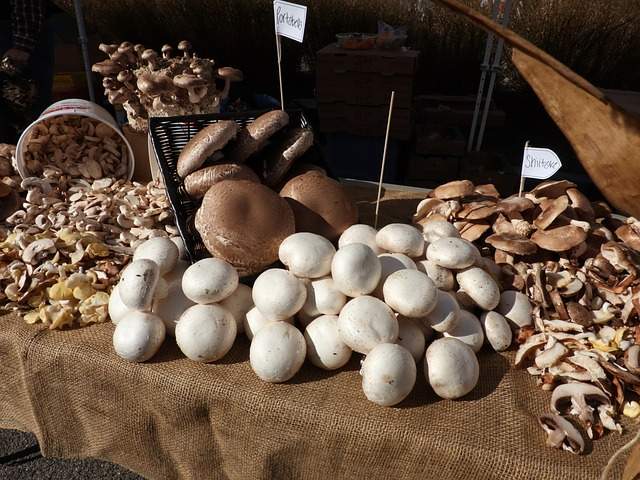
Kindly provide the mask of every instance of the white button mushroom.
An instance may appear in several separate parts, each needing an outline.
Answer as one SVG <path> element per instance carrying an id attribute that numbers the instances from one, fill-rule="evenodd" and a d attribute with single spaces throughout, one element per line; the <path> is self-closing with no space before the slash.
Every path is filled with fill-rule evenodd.
<path id="1" fill-rule="evenodd" d="M 376 346 L 370 351 L 362 363 L 361 371 L 363 391 L 368 400 L 382 406 L 392 406 L 398 404 L 408 396 L 415 384 L 417 373 L 415 362 L 410 352 L 400 345 L 387 343 L 383 343 Z"/>
<path id="2" fill-rule="evenodd" d="M 384 252 L 376 243 L 376 238 L 377 230 L 370 226 L 365 224 L 355 224 L 346 229 L 339 238 L 338 245 L 340 249 L 347 245 L 355 243 L 361 243 L 370 247 L 376 255 L 378 255 Z"/>
<path id="3" fill-rule="evenodd" d="M 163 299 L 167 297 L 169 293 L 169 286 L 167 281 L 163 277 L 159 277 L 156 287 L 154 295 L 154 300 L 159 300 Z"/>
<path id="4" fill-rule="evenodd" d="M 491 275 L 480 268 L 476 267 L 472 267 L 456 274 L 456 278 L 461 290 L 463 290 L 481 309 L 489 311 L 494 309 L 498 306 L 500 299 L 500 291 L 498 285 Z"/>
<path id="5" fill-rule="evenodd" d="M 399 270 L 406 269 L 417 270 L 416 263 L 409 257 L 403 254 L 393 253 L 386 253 L 378 256 L 382 268 L 380 280 L 373 294 L 375 297 L 382 299 L 383 297 L 383 285 L 387 278 L 393 273 Z"/>
<path id="6" fill-rule="evenodd" d="M 179 254 L 179 259 L 184 260 L 189 260 L 188 256 L 184 243 L 183 239 L 179 236 L 173 236 L 169 239 L 177 246 Z"/>
<path id="7" fill-rule="evenodd" d="M 338 317 L 334 315 L 322 315 L 311 322 L 306 328 L 304 334 L 307 346 L 307 355 L 312 364 L 320 368 L 327 370 L 334 370 L 343 366 L 349 361 L 352 351 L 340 338 L 338 330 Z"/>
<path id="8" fill-rule="evenodd" d="M 145 241 L 136 248 L 133 257 L 133 261 L 141 259 L 148 259 L 153 261 L 157 264 L 160 271 L 160 275 L 164 275 L 173 270 L 179 258 L 179 250 L 176 244 L 168 238 L 164 237 L 156 237 Z"/>
<path id="9" fill-rule="evenodd" d="M 110 317 L 112 322 L 117 325 L 118 323 L 130 310 L 127 306 L 123 304 L 120 298 L 119 293 L 119 285 L 116 285 L 112 290 L 109 298 L 108 311 Z"/>
<path id="10" fill-rule="evenodd" d="M 456 327 L 460 310 L 459 304 L 456 299 L 451 293 L 439 290 L 438 289 L 436 305 L 432 311 L 427 316 L 422 319 L 423 324 L 430 326 L 434 330 L 441 333 L 449 331 Z"/>
<path id="11" fill-rule="evenodd" d="M 304 282 L 292 274 L 292 273 L 282 269 L 268 269 L 258 276 L 254 283 L 252 294 L 253 300 L 255 305 L 265 318 L 272 320 L 282 320 L 293 316 L 301 309 L 305 302 L 307 293 Z"/>
<path id="12" fill-rule="evenodd" d="M 232 314 L 237 326 L 237 333 L 242 333 L 244 330 L 244 320 L 247 313 L 250 310 L 254 307 L 252 296 L 252 289 L 248 286 L 243 284 L 239 284 L 236 290 L 228 297 L 220 302 L 220 306 L 224 308 Z"/>
<path id="13" fill-rule="evenodd" d="M 446 268 L 440 266 L 429 260 L 423 260 L 416 263 L 417 269 L 428 275 L 434 283 L 437 288 L 442 290 L 449 291 L 454 290 L 456 286 L 455 278 L 452 272 Z"/>
<path id="14" fill-rule="evenodd" d="M 168 293 L 166 297 L 161 299 L 156 299 L 153 305 L 152 312 L 161 318 L 165 325 L 167 334 L 171 336 L 175 336 L 175 328 L 178 321 L 183 312 L 195 304 L 184 295 L 180 281 L 168 283 Z"/>
<path id="15" fill-rule="evenodd" d="M 474 264 L 477 258 L 477 250 L 471 243 L 459 238 L 455 238 L 445 237 L 430 244 L 427 249 L 427 259 L 442 267 L 453 269 L 460 269 L 468 267 Z"/>
<path id="16" fill-rule="evenodd" d="M 399 331 L 398 338 L 396 343 L 407 349 L 411 354 L 416 362 L 422 358 L 425 352 L 425 348 L 426 344 L 425 335 L 419 321 L 414 319 L 401 316 L 398 317 Z"/>
<path id="17" fill-rule="evenodd" d="M 368 294 L 374 291 L 380 279 L 381 273 L 381 265 L 379 260 L 371 248 L 361 243 L 353 243 L 340 248 L 336 253 L 332 262 L 331 271 L 335 286 L 344 294 L 351 297 L 355 297 Z"/>
<path id="18" fill-rule="evenodd" d="M 129 311 L 125 316 L 121 318 L 115 328 L 113 336 L 113 343 L 114 349 L 117 355 L 126 360 L 133 362 L 143 362 L 154 356 L 162 344 L 165 338 L 165 326 L 161 319 L 155 315 L 149 313 L 134 311 Z"/>
<path id="19" fill-rule="evenodd" d="M 527 296 L 519 292 L 508 290 L 510 291 L 505 291 L 501 294 L 499 303 L 496 310 L 505 317 L 519 327 L 527 326 L 532 324 L 532 306 Z"/>
<path id="20" fill-rule="evenodd" d="M 455 338 L 441 338 L 433 342 L 427 349 L 425 359 L 425 377 L 437 395 L 446 399 L 456 399 L 468 394 L 477 384 L 479 377 L 479 363 L 472 349 L 466 344 Z"/>
<path id="21" fill-rule="evenodd" d="M 411 257 L 418 257 L 423 255 L 425 246 L 424 238 L 418 229 L 410 225 L 397 223 L 384 226 L 376 235 L 376 242 L 379 247 L 392 253 L 401 253 Z"/>
<path id="22" fill-rule="evenodd" d="M 484 334 L 479 319 L 473 314 L 465 310 L 460 310 L 458 316 L 458 320 L 454 328 L 444 332 L 444 336 L 455 338 L 470 346 L 474 352 L 478 352 L 481 349 L 484 342 Z"/>
<path id="23" fill-rule="evenodd" d="M 237 329 L 235 320 L 229 312 L 218 305 L 194 305 L 185 311 L 180 318 L 175 328 L 175 336 L 177 345 L 186 357 L 192 360 L 206 363 L 215 361 L 225 356 L 231 348 L 236 337 Z"/>
<path id="24" fill-rule="evenodd" d="M 256 307 L 252 307 L 247 313 L 244 317 L 243 322 L 243 329 L 246 336 L 251 341 L 256 333 L 263 327 L 268 324 L 273 322 L 273 320 L 268 320 Z M 282 320 L 277 321 L 283 321 L 290 324 L 294 324 L 294 318 L 293 317 Z"/>
<path id="25" fill-rule="evenodd" d="M 416 270 L 399 270 L 388 277 L 383 286 L 384 301 L 394 310 L 404 316 L 412 318 L 420 318 L 429 314 L 436 306 L 438 291 L 430 278 L 425 274 Z"/>
<path id="26" fill-rule="evenodd" d="M 150 310 L 158 281 L 159 277 L 159 269 L 157 265 L 154 261 L 146 259 L 141 259 L 134 261 L 125 268 L 121 275 L 119 286 L 119 295 L 122 302 L 129 309 L 140 311 Z"/>
<path id="27" fill-rule="evenodd" d="M 280 321 L 267 324 L 257 332 L 252 341 L 250 349 L 250 365 L 258 377 L 264 381 L 273 383 L 284 382 L 292 378 L 300 369 L 306 356 L 306 342 L 300 331 L 290 324 Z"/>
<path id="28" fill-rule="evenodd" d="M 459 238 L 460 234 L 453 224 L 443 220 L 433 220 L 435 221 L 430 221 L 422 225 L 423 235 L 424 238 L 427 243 L 432 243 L 443 238 Z"/>
<path id="29" fill-rule="evenodd" d="M 512 331 L 506 319 L 500 314 L 491 310 L 490 312 L 483 312 L 481 315 L 480 320 L 484 330 L 486 339 L 493 349 L 498 352 L 508 349 L 512 341 Z"/>
<path id="30" fill-rule="evenodd" d="M 306 232 L 300 232 L 289 236 L 280 244 L 279 251 L 279 259 L 295 276 L 306 278 L 316 278 L 324 276 L 330 273 L 331 269 L 331 262 L 336 251 L 332 243 L 327 239 L 317 234 Z"/>
<path id="31" fill-rule="evenodd" d="M 239 277 L 237 272 L 234 267 L 222 259 L 212 258 L 207 258 L 199 261 L 190 266 L 185 272 L 182 279 L 182 286 L 184 294 L 195 303 L 202 304 L 208 304 L 218 302 L 230 296 L 237 288 L 239 281 Z"/>
<path id="32" fill-rule="evenodd" d="M 391 308 L 377 298 L 369 296 L 361 296 L 350 300 L 343 308 L 339 315 L 338 328 L 342 341 L 355 351 L 366 354 L 376 345 L 382 343 L 394 343 L 397 339 L 399 329 L 398 322 Z"/>
<path id="33" fill-rule="evenodd" d="M 306 283 L 307 297 L 300 313 L 307 318 L 315 318 L 321 315 L 338 315 L 347 301 L 347 297 L 337 289 L 332 278 L 328 276 L 326 277 L 312 280 Z"/>

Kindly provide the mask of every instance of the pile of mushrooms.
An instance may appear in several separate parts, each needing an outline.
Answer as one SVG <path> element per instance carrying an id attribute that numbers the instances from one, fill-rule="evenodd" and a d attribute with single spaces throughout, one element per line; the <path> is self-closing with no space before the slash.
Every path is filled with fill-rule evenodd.
<path id="1" fill-rule="evenodd" d="M 242 72 L 230 67 L 217 68 L 213 59 L 202 58 L 193 53 L 191 43 L 183 39 L 177 46 L 177 53 L 171 45 L 163 45 L 160 53 L 139 44 L 135 45 L 126 41 L 119 44 L 100 44 L 98 49 L 110 57 L 93 65 L 92 70 L 103 76 L 103 84 L 108 101 L 115 105 L 122 105 L 126 112 L 130 126 L 137 131 L 145 133 L 148 129 L 148 118 L 154 116 L 168 116 L 218 112 L 222 101 L 228 97 L 231 83 L 241 81 L 243 77 Z"/>
<path id="2" fill-rule="evenodd" d="M 367 225 L 355 224 L 344 231 L 338 240 L 338 250 L 326 237 L 310 232 L 293 233 L 280 242 L 277 255 L 284 268 L 269 268 L 257 276 L 252 289 L 239 283 L 238 271 L 220 257 L 201 260 L 188 268 L 167 266 L 176 264 L 178 253 L 167 239 L 154 239 L 140 245 L 113 294 L 109 312 L 115 324 L 114 347 L 119 356 L 132 361 L 145 361 L 157 351 L 161 342 L 149 330 L 173 333 L 180 349 L 191 360 L 206 362 L 218 361 L 229 351 L 238 333 L 243 331 L 251 341 L 250 364 L 257 376 L 267 382 L 286 382 L 295 376 L 307 357 L 312 364 L 327 371 L 342 368 L 355 352 L 365 355 L 361 369 L 363 393 L 371 402 L 392 407 L 407 397 L 415 385 L 418 361 L 424 363 L 426 378 L 438 396 L 455 400 L 471 392 L 479 380 L 479 366 L 476 354 L 485 342 L 500 351 L 510 347 L 512 336 L 510 321 L 531 324 L 531 308 L 526 298 L 510 303 L 516 292 L 501 292 L 490 271 L 498 268 L 481 257 L 477 249 L 446 222 L 439 222 L 427 233 L 428 241 L 416 227 L 403 224 L 390 224 L 378 231 Z M 443 335 L 425 349 L 434 332 Z M 460 308 L 457 298 L 464 298 L 464 309 Z M 483 311 L 480 319 L 472 312 Z"/>
<path id="3" fill-rule="evenodd" d="M 591 202 L 571 182 L 564 180 L 545 181 L 521 196 L 501 197 L 493 185 L 475 185 L 466 179 L 438 186 L 417 208 L 413 223 L 427 232 L 432 224 L 447 221 L 456 227 L 462 238 L 475 242 L 486 257 L 493 257 L 497 267 L 492 273 L 503 287 L 518 291 L 517 295 L 533 302 L 533 325 L 520 325 L 516 340 L 520 344 L 514 363 L 536 376 L 543 389 L 552 391 L 551 414 L 541 417 L 541 425 L 549 434 L 549 444 L 577 453 L 584 451 L 584 439 L 576 437 L 577 428 L 560 414 L 576 414 L 590 438 L 599 438 L 605 430 L 622 431 L 616 420 L 621 413 L 634 419 L 639 416 L 640 372 L 637 367 L 640 337 L 640 282 L 637 277 L 640 269 L 640 221 L 613 213 L 604 202 Z"/>
<path id="4" fill-rule="evenodd" d="M 107 304 L 112 286 L 116 283 L 120 271 L 129 261 L 134 248 L 148 238 L 174 236 L 174 241 L 182 246 L 168 208 L 168 202 L 163 189 L 152 183 L 145 185 L 107 178 L 90 181 L 70 177 L 58 169 L 45 166 L 42 177 L 27 177 L 19 185 L 19 208 L 0 225 L 0 302 L 4 311 L 20 311 L 28 323 L 43 323 L 53 329 L 107 321 Z"/>

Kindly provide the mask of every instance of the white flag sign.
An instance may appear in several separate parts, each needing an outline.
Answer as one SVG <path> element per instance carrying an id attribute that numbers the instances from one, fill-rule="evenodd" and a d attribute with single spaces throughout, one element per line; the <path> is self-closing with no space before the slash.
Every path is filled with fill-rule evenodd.
<path id="1" fill-rule="evenodd" d="M 295 4 L 281 0 L 275 0 L 273 3 L 274 7 L 274 11 L 276 34 L 295 40 L 301 43 L 303 41 L 306 22 L 307 7 L 302 5 Z"/>
<path id="2" fill-rule="evenodd" d="M 538 179 L 546 179 L 550 177 L 558 171 L 562 165 L 560 160 L 556 153 L 549 149 L 543 148 L 525 147 L 523 157 L 521 176 L 524 177 Z"/>

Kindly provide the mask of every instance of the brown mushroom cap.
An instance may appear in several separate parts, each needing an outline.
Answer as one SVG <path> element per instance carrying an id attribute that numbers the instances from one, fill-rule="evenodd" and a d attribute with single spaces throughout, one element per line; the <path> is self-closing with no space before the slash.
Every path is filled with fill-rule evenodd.
<path id="1" fill-rule="evenodd" d="M 193 198 L 199 198 L 203 197 L 211 186 L 224 180 L 247 180 L 260 183 L 260 180 L 254 171 L 249 166 L 234 164 L 224 163 L 211 166 L 198 170 L 187 175 L 184 181 L 185 190 Z"/>
<path id="2" fill-rule="evenodd" d="M 631 373 L 636 375 L 640 375 L 640 345 L 632 345 L 625 353 L 624 358 L 625 362 L 625 366 Z"/>
<path id="3" fill-rule="evenodd" d="M 111 76 L 116 75 L 123 69 L 121 65 L 111 59 L 107 59 L 100 62 L 96 63 L 92 66 L 92 71 L 104 76 Z"/>
<path id="4" fill-rule="evenodd" d="M 486 238 L 485 242 L 491 245 L 495 248 L 512 254 L 521 255 L 529 255 L 534 254 L 537 250 L 536 244 L 531 240 L 516 234 L 493 234 Z"/>
<path id="5" fill-rule="evenodd" d="M 416 212 L 413 217 L 413 223 L 422 223 L 429 215 L 433 210 L 442 205 L 444 205 L 445 201 L 434 198 L 426 198 L 420 202 L 416 208 Z"/>
<path id="6" fill-rule="evenodd" d="M 531 209 L 535 206 L 533 202 L 529 199 L 525 197 L 512 196 L 506 199 L 499 201 L 497 205 L 497 211 L 505 214 L 508 218 L 512 218 L 518 215 Z"/>
<path id="7" fill-rule="evenodd" d="M 457 213 L 457 217 L 467 220 L 481 220 L 486 219 L 495 214 L 497 210 L 496 203 L 492 201 L 477 201 L 465 204 L 462 209 Z"/>
<path id="8" fill-rule="evenodd" d="M 491 226 L 486 223 L 460 222 L 453 223 L 460 233 L 460 236 L 464 239 L 471 242 L 478 240 Z"/>
<path id="9" fill-rule="evenodd" d="M 547 197 L 548 198 L 556 198 L 566 193 L 567 189 L 576 187 L 576 184 L 567 180 L 549 180 L 541 183 L 529 192 L 537 198 Z"/>
<path id="10" fill-rule="evenodd" d="M 112 54 L 118 50 L 118 45 L 114 44 L 110 44 L 101 43 L 98 47 L 99 50 L 107 54 L 107 55 L 111 55 Z"/>
<path id="11" fill-rule="evenodd" d="M 192 48 L 192 45 L 189 41 L 185 40 L 183 40 L 178 43 L 178 50 L 179 50 L 183 52 L 186 57 Z"/>
<path id="12" fill-rule="evenodd" d="M 187 89 L 192 88 L 196 88 L 208 85 L 207 80 L 201 78 L 193 74 L 185 73 L 177 75 L 173 78 L 173 83 L 176 87 Z"/>
<path id="13" fill-rule="evenodd" d="M 236 69 L 232 67 L 222 67 L 217 70 L 217 76 L 223 79 L 228 80 L 231 82 L 243 81 L 243 74 L 241 70 Z"/>
<path id="14" fill-rule="evenodd" d="M 229 150 L 227 156 L 229 160 L 235 163 L 243 163 L 251 156 L 265 147 L 269 138 L 284 127 L 289 123 L 289 117 L 287 113 L 281 110 L 274 110 L 260 116 L 253 122 L 239 132 L 237 140 Z"/>
<path id="15" fill-rule="evenodd" d="M 494 184 L 484 184 L 475 186 L 474 193 L 485 196 L 497 198 L 500 198 L 500 194 L 496 188 Z"/>
<path id="16" fill-rule="evenodd" d="M 232 264 L 241 276 L 245 276 L 258 273 L 277 260 L 280 243 L 287 237 L 295 232 L 295 223 L 293 213 L 287 202 L 276 193 L 264 185 L 247 180 L 225 180 L 213 185 L 205 194 L 202 204 L 195 217 L 195 225 L 206 247 L 214 257 L 223 259 Z"/>
<path id="17" fill-rule="evenodd" d="M 442 200 L 453 199 L 468 196 L 474 194 L 474 184 L 468 180 L 459 180 L 446 183 L 437 187 L 433 192 L 434 197 Z"/>
<path id="18" fill-rule="evenodd" d="M 310 171 L 293 178 L 285 184 L 280 193 L 290 204 L 295 216 L 296 232 L 312 232 L 323 236 L 332 241 L 337 239 L 348 227 L 356 223 L 358 219 L 358 212 L 357 208 L 341 184 L 317 171 Z"/>
<path id="19" fill-rule="evenodd" d="M 264 176 L 265 184 L 273 188 L 281 183 L 293 165 L 295 161 L 306 153 L 313 144 L 314 138 L 311 129 L 295 128 L 287 132 L 287 136 L 283 143 L 266 153 L 266 171 Z"/>
<path id="20" fill-rule="evenodd" d="M 581 228 L 572 225 L 568 225 L 548 230 L 538 230 L 531 235 L 531 240 L 539 247 L 543 249 L 555 252 L 564 252 L 584 242 L 587 237 L 587 233 Z"/>
<path id="21" fill-rule="evenodd" d="M 173 51 L 173 47 L 171 45 L 167 44 L 166 44 L 161 47 L 161 51 L 163 55 L 165 58 L 169 58 L 171 55 Z"/>
<path id="22" fill-rule="evenodd" d="M 616 236 L 629 247 L 639 252 L 640 252 L 640 236 L 639 232 L 634 229 L 632 225 L 626 224 L 621 226 L 617 229 L 615 231 Z"/>
<path id="23" fill-rule="evenodd" d="M 585 195 L 581 193 L 578 189 L 574 188 L 568 188 L 566 193 L 571 201 L 571 206 L 577 214 L 579 219 L 591 222 L 595 220 L 595 213 L 591 203 Z"/>
<path id="24" fill-rule="evenodd" d="M 186 144 L 178 159 L 177 166 L 178 175 L 183 178 L 203 165 L 207 158 L 223 148 L 227 143 L 235 137 L 239 129 L 238 124 L 231 120 L 217 122 L 202 129 Z"/>
<path id="25" fill-rule="evenodd" d="M 173 90 L 173 82 L 168 76 L 161 74 L 143 73 L 138 79 L 136 83 L 141 92 L 152 97 L 158 96 Z"/>
<path id="26" fill-rule="evenodd" d="M 542 204 L 543 210 L 534 221 L 533 224 L 539 229 L 543 230 L 547 228 L 568 208 L 569 202 L 569 198 L 565 195 L 561 195 L 561 196 Z"/>

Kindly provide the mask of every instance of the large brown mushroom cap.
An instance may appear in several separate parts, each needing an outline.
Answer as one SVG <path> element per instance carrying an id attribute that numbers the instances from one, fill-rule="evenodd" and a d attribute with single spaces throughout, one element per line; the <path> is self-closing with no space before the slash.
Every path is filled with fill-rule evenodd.
<path id="1" fill-rule="evenodd" d="M 495 248 L 499 250 L 518 255 L 527 255 L 534 254 L 537 250 L 536 244 L 531 240 L 516 234 L 494 234 L 486 238 L 485 242 L 491 245 Z"/>
<path id="2" fill-rule="evenodd" d="M 629 224 L 625 224 L 616 229 L 615 233 L 618 238 L 628 246 L 636 251 L 640 252 L 640 233 Z"/>
<path id="3" fill-rule="evenodd" d="M 260 184 L 260 180 L 254 171 L 249 167 L 245 165 L 223 163 L 204 168 L 196 171 L 190 174 L 185 178 L 184 183 L 185 189 L 192 198 L 198 198 L 203 197 L 211 186 L 224 180 L 249 180 Z"/>
<path id="4" fill-rule="evenodd" d="M 577 189 L 575 188 L 568 188 L 566 193 L 569 198 L 571 202 L 571 206 L 577 214 L 581 220 L 590 221 L 595 221 L 595 212 L 588 198 Z"/>
<path id="5" fill-rule="evenodd" d="M 285 184 L 280 193 L 290 204 L 295 216 L 296 232 L 312 232 L 323 236 L 332 241 L 336 239 L 350 226 L 358 222 L 358 212 L 357 208 L 341 184 L 317 171 L 310 171 L 304 174 L 294 177 Z"/>
<path id="6" fill-rule="evenodd" d="M 237 141 L 229 151 L 227 155 L 230 161 L 237 163 L 243 163 L 251 156 L 265 147 L 270 137 L 283 128 L 289 123 L 289 116 L 285 111 L 279 110 L 273 110 L 260 116 L 253 122 L 239 132 Z"/>
<path id="7" fill-rule="evenodd" d="M 460 180 L 456 181 L 452 181 L 439 186 L 433 191 L 434 197 L 443 200 L 459 198 L 471 195 L 474 193 L 474 186 L 472 182 L 468 180 Z"/>
<path id="8" fill-rule="evenodd" d="M 575 247 L 586 241 L 587 236 L 587 232 L 581 228 L 573 225 L 564 226 L 548 230 L 538 230 L 531 236 L 531 240 L 539 247 L 543 249 L 555 252 L 563 252 Z"/>
<path id="9" fill-rule="evenodd" d="M 541 183 L 531 190 L 531 194 L 532 194 L 537 198 L 547 197 L 548 198 L 556 198 L 566 193 L 567 189 L 576 187 L 576 184 L 567 180 L 550 180 Z"/>
<path id="10" fill-rule="evenodd" d="M 297 128 L 290 130 L 282 144 L 278 145 L 266 153 L 266 169 L 264 177 L 265 184 L 273 188 L 281 184 L 283 180 L 295 162 L 302 156 L 312 147 L 314 139 L 311 129 Z"/>
<path id="11" fill-rule="evenodd" d="M 208 126 L 199 131 L 186 145 L 180 154 L 177 165 L 177 171 L 179 176 L 184 177 L 199 168 L 205 162 L 207 158 L 223 148 L 231 139 L 235 138 L 239 128 L 237 124 L 231 120 L 217 122 Z"/>
<path id="12" fill-rule="evenodd" d="M 562 195 L 543 205 L 543 210 L 533 223 L 537 228 L 543 230 L 549 227 L 569 206 L 569 199 L 566 195 Z"/>
<path id="13" fill-rule="evenodd" d="M 295 223 L 292 210 L 285 200 L 266 186 L 247 180 L 225 180 L 213 185 L 206 193 L 201 206 L 196 215 L 195 225 L 206 247 L 214 257 L 221 258 L 232 264 L 241 276 L 251 275 L 259 272 L 278 260 L 278 250 L 281 242 L 287 237 L 295 232 Z"/>
<path id="14" fill-rule="evenodd" d="M 534 203 L 530 199 L 523 197 L 513 196 L 506 199 L 499 201 L 497 205 L 497 211 L 505 214 L 508 218 L 512 218 L 516 217 L 522 213 L 534 208 Z"/>
<path id="15" fill-rule="evenodd" d="M 497 209 L 495 202 L 489 201 L 478 201 L 476 202 L 472 202 L 465 204 L 461 210 L 457 213 L 457 217 L 463 219 L 470 221 L 487 219 L 496 213 Z"/>

